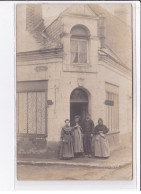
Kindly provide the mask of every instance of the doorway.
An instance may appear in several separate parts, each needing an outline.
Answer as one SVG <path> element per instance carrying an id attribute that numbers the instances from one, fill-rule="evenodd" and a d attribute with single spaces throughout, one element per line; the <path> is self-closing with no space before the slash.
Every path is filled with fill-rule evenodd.
<path id="1" fill-rule="evenodd" d="M 72 91 L 70 98 L 70 124 L 73 125 L 74 125 L 74 117 L 77 115 L 81 116 L 80 117 L 81 122 L 85 119 L 86 115 L 87 112 L 88 114 L 88 96 L 86 92 L 82 89 L 80 88 L 76 88 L 76 89 Z"/>

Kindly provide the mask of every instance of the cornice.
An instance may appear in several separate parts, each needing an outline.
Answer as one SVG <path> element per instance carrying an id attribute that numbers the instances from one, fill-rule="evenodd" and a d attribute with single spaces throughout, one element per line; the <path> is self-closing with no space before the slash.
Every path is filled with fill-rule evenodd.
<path id="1" fill-rule="evenodd" d="M 16 56 L 16 60 L 19 61 L 26 61 L 39 60 L 50 59 L 55 57 L 56 58 L 62 58 L 63 56 L 63 49 L 61 48 L 56 48 L 54 49 L 48 49 L 35 51 L 21 52 L 17 53 Z"/>

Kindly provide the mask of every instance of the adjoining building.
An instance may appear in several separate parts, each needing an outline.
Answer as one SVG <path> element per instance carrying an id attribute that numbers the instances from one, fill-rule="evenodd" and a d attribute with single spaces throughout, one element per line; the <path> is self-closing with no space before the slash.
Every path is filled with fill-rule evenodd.
<path id="1" fill-rule="evenodd" d="M 17 7 L 17 41 L 16 67 L 17 87 L 17 93 L 16 98 L 17 108 L 16 112 L 17 146 L 19 154 L 41 154 L 47 153 L 49 156 L 57 154 L 58 144 L 60 137 L 60 132 L 66 118 L 70 118 L 72 123 L 75 115 L 80 115 L 83 121 L 87 112 L 89 112 L 96 126 L 99 117 L 103 118 L 104 122 L 110 130 L 108 137 L 111 149 L 115 149 L 119 144 L 132 143 L 132 50 L 131 27 L 96 4 L 75 4 L 71 6 L 57 16 L 48 18 L 45 21 L 42 16 L 42 8 L 45 4 L 19 4 Z"/>

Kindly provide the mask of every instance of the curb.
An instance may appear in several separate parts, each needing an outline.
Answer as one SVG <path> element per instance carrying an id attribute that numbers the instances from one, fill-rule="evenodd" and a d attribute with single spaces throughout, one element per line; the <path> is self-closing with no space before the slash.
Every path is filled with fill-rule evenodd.
<path id="1" fill-rule="evenodd" d="M 133 163 L 131 161 L 118 164 L 110 164 L 112 165 L 106 164 L 101 164 L 95 163 L 91 164 L 85 163 L 69 163 L 58 161 L 60 162 L 46 161 L 17 161 L 17 164 L 24 165 L 36 165 L 40 166 L 51 165 L 61 165 L 77 167 L 77 166 L 82 167 L 98 168 L 103 168 L 112 169 L 121 168 L 131 164 Z"/>

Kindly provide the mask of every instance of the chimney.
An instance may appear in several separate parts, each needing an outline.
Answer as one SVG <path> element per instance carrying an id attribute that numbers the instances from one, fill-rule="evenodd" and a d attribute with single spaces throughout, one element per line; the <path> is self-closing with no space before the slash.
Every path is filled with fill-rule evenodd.
<path id="1" fill-rule="evenodd" d="M 105 48 L 105 18 L 103 14 L 101 14 L 99 18 L 98 27 L 98 33 L 99 31 L 98 35 L 99 33 L 100 42 L 100 46 L 101 48 Z"/>
<path id="2" fill-rule="evenodd" d="M 26 30 L 30 32 L 34 30 L 37 26 L 38 25 L 43 21 L 42 16 L 42 6 L 39 4 L 27 4 L 26 7 Z"/>

